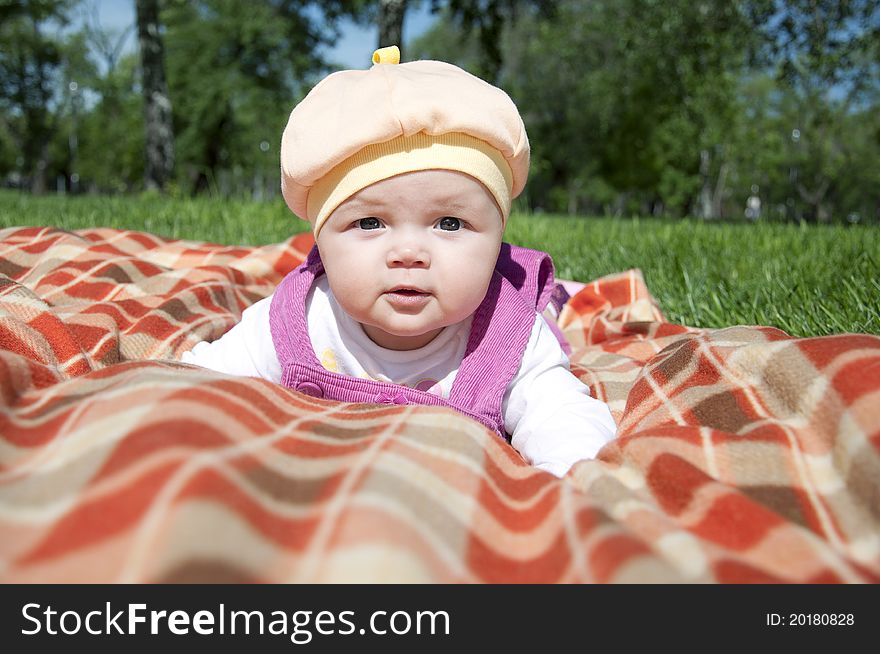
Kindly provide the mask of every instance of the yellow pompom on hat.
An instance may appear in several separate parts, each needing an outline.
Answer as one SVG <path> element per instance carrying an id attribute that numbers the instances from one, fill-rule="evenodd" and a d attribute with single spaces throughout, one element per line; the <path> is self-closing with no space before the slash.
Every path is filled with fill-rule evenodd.
<path id="1" fill-rule="evenodd" d="M 513 101 L 504 91 L 449 63 L 425 60 L 400 64 L 397 46 L 376 50 L 369 70 L 346 70 L 331 74 L 314 87 L 292 111 L 281 140 L 281 186 L 284 199 L 293 213 L 311 223 L 315 237 L 336 207 L 358 191 L 384 179 L 408 172 L 438 169 L 464 172 L 481 182 L 494 197 L 506 222 L 512 201 L 524 188 L 528 173 L 530 148 L 523 121 Z"/>

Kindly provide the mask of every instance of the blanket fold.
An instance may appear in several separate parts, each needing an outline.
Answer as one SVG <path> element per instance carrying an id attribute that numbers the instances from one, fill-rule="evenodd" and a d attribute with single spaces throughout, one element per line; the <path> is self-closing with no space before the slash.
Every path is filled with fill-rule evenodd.
<path id="1" fill-rule="evenodd" d="M 215 340 L 239 320 L 242 310 L 267 294 L 310 251 L 310 233 L 264 247 L 230 247 L 109 229 L 68 232 L 47 227 L 0 230 L 0 579 L 4 582 L 516 582 L 877 583 L 880 572 L 880 337 L 853 334 L 799 340 L 771 327 L 694 328 L 668 323 L 637 269 L 593 280 L 563 308 L 558 324 L 572 346 L 572 370 L 612 409 L 620 436 L 591 461 L 581 461 L 562 481 L 526 465 L 517 452 L 478 424 L 453 411 L 433 407 L 343 404 L 309 397 L 264 380 L 232 377 L 178 363 L 177 357 L 200 340 Z"/>

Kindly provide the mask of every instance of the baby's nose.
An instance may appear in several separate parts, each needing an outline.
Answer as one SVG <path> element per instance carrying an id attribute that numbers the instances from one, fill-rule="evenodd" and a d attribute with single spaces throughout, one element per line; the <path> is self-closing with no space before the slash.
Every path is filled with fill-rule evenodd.
<path id="1" fill-rule="evenodd" d="M 396 244 L 388 251 L 387 260 L 387 264 L 391 267 L 426 267 L 430 265 L 430 256 L 426 249 L 416 241 L 407 240 Z"/>

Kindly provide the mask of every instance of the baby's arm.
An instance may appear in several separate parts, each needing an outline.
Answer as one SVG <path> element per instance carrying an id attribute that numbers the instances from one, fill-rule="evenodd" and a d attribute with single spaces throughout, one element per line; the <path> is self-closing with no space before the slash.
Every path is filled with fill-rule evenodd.
<path id="1" fill-rule="evenodd" d="M 530 464 L 561 477 L 579 460 L 594 458 L 603 445 L 615 438 L 616 426 L 607 405 L 591 396 L 588 388 L 570 372 L 568 358 L 542 317 L 537 316 L 519 371 L 507 390 L 502 407 L 506 429 L 512 436 L 511 443 Z"/>
<path id="2" fill-rule="evenodd" d="M 228 374 L 242 376 L 260 377 L 278 383 L 281 379 L 281 369 L 274 347 L 269 324 L 269 311 L 271 295 L 248 308 L 243 312 L 241 321 L 217 340 L 212 342 L 204 341 L 196 344 L 192 350 L 182 355 L 181 361 Z"/>

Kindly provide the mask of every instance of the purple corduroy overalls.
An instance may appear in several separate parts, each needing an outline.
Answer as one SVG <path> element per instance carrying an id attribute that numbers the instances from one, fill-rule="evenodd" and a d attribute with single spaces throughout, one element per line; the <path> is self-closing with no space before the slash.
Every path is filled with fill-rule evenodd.
<path id="1" fill-rule="evenodd" d="M 356 378 L 326 370 L 319 363 L 307 331 L 306 298 L 316 278 L 325 273 L 317 248 L 313 248 L 304 262 L 284 278 L 275 291 L 270 307 L 270 325 L 273 342 L 282 370 L 282 384 L 305 394 L 345 402 L 415 404 L 450 407 L 482 423 L 506 439 L 502 411 L 502 402 L 507 387 L 517 372 L 535 321 L 535 315 L 546 307 L 555 289 L 552 260 L 548 254 L 503 243 L 485 298 L 475 312 L 464 356 L 447 399 L 419 390 L 389 382 Z M 568 346 L 558 329 L 554 329 L 558 339 Z"/>

